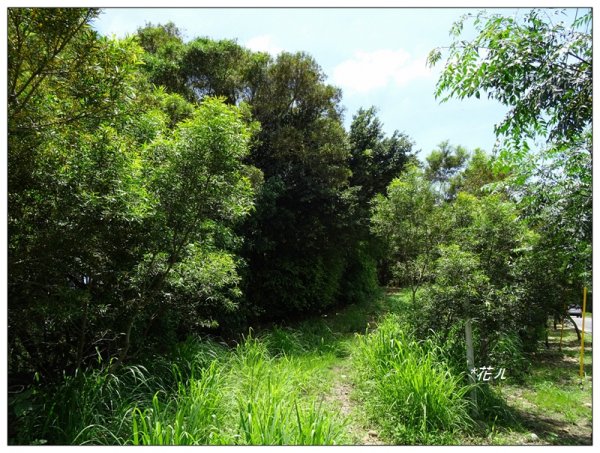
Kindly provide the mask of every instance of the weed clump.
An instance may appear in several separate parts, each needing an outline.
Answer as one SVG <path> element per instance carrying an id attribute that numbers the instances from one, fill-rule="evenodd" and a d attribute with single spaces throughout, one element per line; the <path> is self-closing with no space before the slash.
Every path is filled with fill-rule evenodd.
<path id="1" fill-rule="evenodd" d="M 395 443 L 404 444 L 446 444 L 453 443 L 454 435 L 470 425 L 469 402 L 465 397 L 470 387 L 464 384 L 464 375 L 453 375 L 450 368 L 442 359 L 440 351 L 433 341 L 418 342 L 401 329 L 399 317 L 389 314 L 383 321 L 377 330 L 364 336 L 359 337 L 354 355 L 357 383 L 369 417 L 382 427 L 382 433 Z"/>

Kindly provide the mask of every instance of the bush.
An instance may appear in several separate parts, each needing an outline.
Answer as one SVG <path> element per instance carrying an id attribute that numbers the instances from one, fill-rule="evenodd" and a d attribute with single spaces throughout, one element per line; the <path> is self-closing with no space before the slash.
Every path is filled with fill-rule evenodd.
<path id="1" fill-rule="evenodd" d="M 410 444 L 452 443 L 453 434 L 469 425 L 468 401 L 464 398 L 470 387 L 463 383 L 463 375 L 453 375 L 448 366 L 442 359 L 439 349 L 432 341 L 418 342 L 400 329 L 397 316 L 387 316 L 376 331 L 361 338 L 354 356 L 357 377 L 368 415 L 382 427 L 384 433 L 397 443 Z"/>
<path id="2" fill-rule="evenodd" d="M 367 244 L 362 244 L 348 257 L 342 286 L 342 302 L 346 304 L 363 303 L 372 298 L 376 295 L 379 289 L 377 271 L 377 264 L 375 260 L 366 249 Z"/>

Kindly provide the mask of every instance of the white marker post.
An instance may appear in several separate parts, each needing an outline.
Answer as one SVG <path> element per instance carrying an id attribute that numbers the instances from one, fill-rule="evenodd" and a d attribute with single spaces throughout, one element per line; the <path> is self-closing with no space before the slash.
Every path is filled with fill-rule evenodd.
<path id="1" fill-rule="evenodd" d="M 472 333 L 472 318 L 466 319 L 465 326 L 466 351 L 467 359 L 468 373 L 472 384 L 475 384 L 475 377 L 472 372 L 475 367 L 474 359 L 474 355 Z M 472 401 L 474 405 L 473 414 L 476 416 L 478 411 L 477 406 L 477 398 L 476 389 L 472 388 L 470 392 L 470 396 Z"/>

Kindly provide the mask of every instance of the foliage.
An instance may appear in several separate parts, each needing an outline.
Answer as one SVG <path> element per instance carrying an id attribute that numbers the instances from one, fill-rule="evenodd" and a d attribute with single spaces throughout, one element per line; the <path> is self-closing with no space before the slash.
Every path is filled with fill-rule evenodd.
<path id="1" fill-rule="evenodd" d="M 143 57 L 143 70 L 147 75 L 149 81 L 157 86 L 163 86 L 171 92 L 182 94 L 188 100 L 193 100 L 193 94 L 180 68 L 184 53 L 184 47 L 180 30 L 172 22 L 162 25 L 155 25 L 148 23 L 145 27 L 138 29 L 136 37 L 140 45 L 145 51 Z"/>
<path id="2" fill-rule="evenodd" d="M 368 412 L 382 427 L 385 433 L 394 443 L 411 444 L 446 444 L 455 432 L 469 426 L 468 403 L 464 397 L 470 387 L 462 385 L 462 375 L 454 376 L 438 354 L 436 346 L 432 342 L 420 343 L 398 328 L 398 319 L 390 315 L 379 326 L 377 330 L 359 339 L 355 356 L 355 364 L 357 376 Z"/>
<path id="3" fill-rule="evenodd" d="M 372 221 L 373 231 L 387 240 L 397 275 L 412 287 L 413 305 L 421 314 L 413 320 L 420 338 L 428 337 L 433 332 L 440 337 L 442 343 L 447 342 L 457 326 L 461 327 L 466 319 L 474 319 L 476 332 L 477 360 L 487 361 L 492 351 L 506 335 L 518 335 L 526 350 L 534 348 L 545 324 L 545 317 L 551 309 L 550 301 L 557 293 L 541 296 L 541 274 L 536 274 L 548 265 L 548 261 L 533 262 L 542 255 L 533 253 L 539 245 L 539 236 L 530 230 L 520 215 L 519 207 L 502 193 L 488 194 L 480 190 L 474 191 L 479 197 L 461 191 L 453 198 L 440 198 L 431 181 L 425 178 L 425 172 L 413 167 L 389 185 L 387 197 L 380 196 L 375 199 Z M 431 178 L 455 182 L 468 181 L 473 173 L 457 172 L 450 160 L 444 164 L 444 153 L 440 152 L 429 160 L 434 164 L 427 169 Z M 478 184 L 490 184 L 484 180 L 504 177 L 495 174 L 490 170 Z M 479 155 L 477 165 L 486 165 L 485 156 Z M 442 174 L 445 165 L 453 175 Z M 455 162 L 462 164 L 465 159 L 461 158 Z M 517 351 L 514 356 L 517 360 L 520 355 Z M 474 168 L 470 163 L 467 168 Z"/>
<path id="4" fill-rule="evenodd" d="M 176 92 L 188 99 L 198 101 L 212 95 L 224 96 L 227 103 L 247 105 L 249 115 L 260 124 L 260 130 L 251 144 L 247 162 L 259 169 L 264 176 L 257 185 L 256 210 L 236 232 L 245 238 L 242 254 L 247 264 L 243 284 L 246 301 L 242 309 L 251 319 L 255 315 L 277 317 L 318 310 L 337 302 L 353 290 L 344 275 L 345 270 L 356 272 L 361 269 L 355 250 L 365 238 L 357 232 L 357 225 L 366 221 L 366 215 L 360 220 L 353 215 L 359 202 L 356 189 L 348 188 L 351 166 L 347 138 L 341 124 L 340 91 L 325 83 L 325 76 L 312 57 L 304 53 L 281 53 L 275 60 L 263 53 L 254 53 L 232 41 L 200 38 L 184 43 L 178 30 L 171 24 L 156 27 L 150 24 L 137 31 L 140 41 L 148 53 L 146 69 L 153 83 L 162 83 L 169 92 Z M 395 136 L 379 146 L 387 163 L 378 161 L 371 171 L 391 165 L 386 174 L 397 171 L 403 158 L 404 147 L 409 146 L 407 139 Z M 164 68 L 164 74 L 173 74 L 170 80 L 164 81 L 160 72 Z M 366 200 L 362 200 L 362 210 L 366 209 Z M 386 181 L 379 181 L 381 188 L 385 187 Z"/>
<path id="5" fill-rule="evenodd" d="M 232 105 L 242 99 L 244 94 L 246 73 L 245 69 L 249 62 L 249 51 L 238 45 L 235 41 L 227 40 L 216 41 L 206 38 L 197 38 L 186 45 L 184 55 L 181 62 L 181 71 L 188 87 L 197 99 L 201 99 L 206 96 L 220 96 L 225 98 Z"/>
<path id="6" fill-rule="evenodd" d="M 567 291 L 572 287 L 591 283 L 591 245 L 592 71 L 592 12 L 588 9 L 577 11 L 571 26 L 559 19 L 568 13 L 564 10 L 534 9 L 512 17 L 484 12 L 463 16 L 452 28 L 453 41 L 448 49 L 447 61 L 436 90 L 436 97 L 480 97 L 482 91 L 511 108 L 506 118 L 494 128 L 503 152 L 496 166 L 504 166 L 503 171 L 510 169 L 513 176 L 505 181 L 505 186 L 516 194 L 527 217 L 542 236 L 537 254 L 552 265 L 544 268 L 554 270 L 552 280 Z M 546 140 L 546 147 L 536 154 L 528 154 L 531 140 L 540 137 Z M 471 22 L 477 35 L 470 42 L 461 39 L 464 27 Z M 429 61 L 433 65 L 442 58 L 442 48 L 430 52 Z"/>
<path id="7" fill-rule="evenodd" d="M 352 187 L 348 194 L 355 198 L 350 216 L 352 225 L 354 240 L 364 244 L 368 243 L 369 254 L 377 263 L 378 278 L 381 284 L 387 284 L 391 279 L 391 270 L 392 262 L 385 254 L 383 241 L 372 233 L 369 228 L 370 220 L 370 204 L 376 195 L 385 193 L 387 187 L 392 180 L 400 175 L 403 170 L 415 160 L 413 149 L 414 145 L 406 134 L 395 131 L 391 137 L 386 137 L 383 129 L 383 125 L 376 115 L 376 108 L 372 107 L 366 110 L 361 108 L 353 117 L 348 136 L 350 151 L 349 166 L 352 173 L 349 182 Z"/>
<path id="8" fill-rule="evenodd" d="M 434 221 L 436 196 L 429 183 L 425 178 L 422 171 L 415 166 L 411 166 L 399 177 L 393 180 L 388 187 L 387 196 L 379 195 L 374 198 L 371 222 L 371 230 L 385 241 L 389 248 L 392 261 L 395 265 L 395 275 L 402 283 L 411 285 L 414 300 L 417 290 L 428 277 L 435 248 L 440 236 L 440 224 Z"/>
<path id="9" fill-rule="evenodd" d="M 445 217 L 449 233 L 445 239 L 445 245 L 438 250 L 439 257 L 436 261 L 433 282 L 422 295 L 429 324 L 445 335 L 454 323 L 469 317 L 474 319 L 480 333 L 479 354 L 478 360 L 486 360 L 490 349 L 501 333 L 518 332 L 535 346 L 538 336 L 529 337 L 525 334 L 531 329 L 536 330 L 545 324 L 543 305 L 532 300 L 538 295 L 531 289 L 527 274 L 522 271 L 530 262 L 531 252 L 538 238 L 518 216 L 518 211 L 514 203 L 504 200 L 498 195 L 490 195 L 480 198 L 460 193 L 454 203 L 446 207 Z"/>
<path id="10" fill-rule="evenodd" d="M 545 260 L 550 260 L 554 263 L 552 268 L 556 273 L 554 280 L 564 285 L 579 288 L 585 285 L 590 286 L 592 281 L 592 156 L 590 148 L 575 148 L 557 153 L 555 158 L 529 172 L 530 178 L 520 187 L 521 205 L 531 225 L 539 231 L 542 239 L 538 252 Z"/>
<path id="11" fill-rule="evenodd" d="M 137 67 L 140 51 L 131 40 L 115 41 L 97 37 L 86 24 L 97 13 L 88 10 L 38 9 L 11 9 L 9 13 L 11 44 L 9 59 L 11 83 L 8 155 L 9 169 L 9 237 L 8 246 L 11 271 L 9 278 L 9 329 L 11 341 L 11 371 L 37 371 L 46 376 L 80 363 L 91 351 L 87 330 L 95 330 L 99 336 L 91 341 L 102 341 L 102 318 L 110 322 L 114 313 L 107 309 L 114 302 L 106 293 L 101 282 L 110 285 L 119 272 L 131 265 L 131 238 L 142 233 L 140 226 L 151 210 L 151 200 L 142 182 L 140 150 L 133 145 L 131 136 L 123 133 L 127 119 L 139 109 L 130 98 L 138 81 Z"/>
<path id="12" fill-rule="evenodd" d="M 490 304 L 490 294 L 491 290 L 489 278 L 481 269 L 479 259 L 475 254 L 462 250 L 456 243 L 448 246 L 441 246 L 439 252 L 440 256 L 435 262 L 433 283 L 429 286 L 423 298 L 425 326 L 439 332 L 447 332 L 457 321 L 472 317 L 477 318 L 484 314 L 483 309 Z"/>
<path id="13" fill-rule="evenodd" d="M 8 100 L 9 134 L 21 138 L 31 135 L 44 134 L 46 129 L 74 123 L 97 124 L 100 119 L 108 119 L 127 105 L 133 82 L 137 77 L 134 68 L 139 64 L 140 53 L 130 40 L 116 41 L 99 37 L 89 26 L 89 22 L 98 15 L 98 10 L 77 8 L 10 8 L 8 18 Z"/>
<path id="14" fill-rule="evenodd" d="M 496 134 L 509 138 L 515 151 L 527 147 L 526 139 L 540 134 L 555 143 L 572 144 L 591 125 L 592 111 L 592 55 L 591 10 L 586 11 L 569 26 L 562 21 L 554 23 L 551 14 L 556 18 L 565 13 L 560 11 L 533 9 L 522 15 L 510 17 L 484 11 L 477 14 L 467 14 L 454 24 L 452 29 L 453 41 L 448 50 L 447 62 L 436 89 L 436 97 L 448 92 L 444 100 L 454 97 L 462 98 L 475 96 L 479 98 L 482 92 L 512 108 L 504 119 L 496 128 Z M 472 22 L 477 35 L 472 41 L 461 40 L 461 34 L 466 24 Z M 441 49 L 434 49 L 429 56 L 429 64 L 436 64 L 442 57 Z"/>
<path id="15" fill-rule="evenodd" d="M 510 175 L 509 171 L 500 169 L 496 164 L 497 158 L 490 156 L 482 149 L 476 148 L 471 154 L 463 170 L 458 173 L 449 181 L 448 194 L 451 199 L 455 199 L 459 192 L 464 192 L 479 197 L 489 193 L 502 193 L 510 188 L 505 185 L 500 184 L 507 179 Z"/>
<path id="16" fill-rule="evenodd" d="M 324 83 L 324 75 L 312 58 L 305 54 L 293 54 L 281 53 L 275 62 L 266 62 L 262 73 L 264 79 L 251 88 L 253 95 L 249 102 L 254 116 L 261 124 L 258 142 L 251 152 L 250 161 L 264 172 L 265 182 L 258 194 L 256 211 L 243 228 L 247 241 L 244 256 L 250 263 L 246 289 L 248 300 L 271 316 L 281 316 L 321 309 L 338 301 L 347 259 L 345 250 L 354 248 L 346 242 L 350 226 L 346 214 L 352 199 L 345 195 L 349 173 L 347 162 L 348 152 L 339 112 L 339 91 Z"/>
<path id="17" fill-rule="evenodd" d="M 438 145 L 438 149 L 432 151 L 426 158 L 425 176 L 437 190 L 442 199 L 446 199 L 450 196 L 449 191 L 453 180 L 465 165 L 469 157 L 467 150 L 461 146 L 451 146 L 447 140 Z"/>
<path id="18" fill-rule="evenodd" d="M 117 40 L 98 37 L 87 24 L 96 11 L 52 9 L 10 9 L 10 85 L 9 156 L 9 320 L 11 373 L 40 373 L 45 379 L 57 379 L 62 372 L 93 363 L 98 349 L 105 358 L 116 355 L 124 362 L 132 346 L 144 346 L 156 319 L 161 319 L 165 339 L 213 324 L 235 308 L 240 295 L 237 269 L 241 262 L 232 252 L 240 245 L 230 229 L 252 209 L 252 195 L 247 166 L 243 164 L 252 130 L 242 110 L 212 98 L 194 107 L 180 97 L 149 88 L 138 69 L 142 52 L 133 39 Z"/>
<path id="19" fill-rule="evenodd" d="M 349 304 L 359 303 L 373 299 L 378 292 L 379 288 L 377 273 L 377 264 L 373 256 L 373 251 L 367 249 L 368 242 L 359 243 L 354 252 L 354 256 L 349 256 L 344 274 L 345 276 L 342 285 L 341 291 L 344 296 L 345 302 Z"/>
<path id="20" fill-rule="evenodd" d="M 386 188 L 393 178 L 397 177 L 414 155 L 412 150 L 413 144 L 407 135 L 395 131 L 391 137 L 385 137 L 382 123 L 376 116 L 376 109 L 372 107 L 366 110 L 361 108 L 353 117 L 349 132 L 350 150 L 351 155 L 350 162 L 350 167 L 352 171 L 351 184 L 355 186 L 361 186 L 361 197 L 368 201 L 375 195 L 385 193 Z"/>

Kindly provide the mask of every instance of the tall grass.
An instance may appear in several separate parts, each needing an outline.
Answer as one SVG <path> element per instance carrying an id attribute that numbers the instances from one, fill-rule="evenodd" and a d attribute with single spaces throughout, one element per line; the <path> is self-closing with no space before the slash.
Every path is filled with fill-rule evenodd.
<path id="1" fill-rule="evenodd" d="M 84 444 L 88 443 L 101 444 L 118 444 L 129 429 L 125 420 L 131 407 L 146 402 L 154 392 L 162 388 L 162 383 L 155 378 L 142 366 L 124 366 L 114 370 L 108 364 L 100 369 L 84 371 L 78 370 L 72 375 L 65 375 L 62 382 L 44 386 L 32 386 L 25 392 L 11 399 L 11 408 L 14 412 L 15 422 L 18 426 L 17 435 L 13 442 L 20 444 Z"/>
<path id="2" fill-rule="evenodd" d="M 231 369 L 235 384 L 231 393 L 235 395 L 238 418 L 237 432 L 235 434 L 236 443 L 250 445 L 333 445 L 343 443 L 346 439 L 344 433 L 344 424 L 339 415 L 322 405 L 322 395 L 310 395 L 310 385 L 317 383 L 318 375 L 314 370 L 319 363 L 318 357 L 287 355 L 281 352 L 273 356 L 269 353 L 269 346 L 273 347 L 273 338 L 267 338 L 265 342 L 249 337 L 236 350 Z M 287 344 L 291 341 L 298 340 L 298 335 L 292 332 L 284 342 L 280 331 L 276 338 L 278 344 Z M 302 346 L 298 345 L 292 349 L 296 351 Z"/>
<path id="3" fill-rule="evenodd" d="M 78 372 L 52 387 L 34 388 L 11 401 L 11 409 L 18 414 L 18 436 L 12 443 L 143 445 L 333 445 L 348 442 L 344 419 L 323 399 L 327 389 L 327 368 L 336 357 L 336 347 L 326 347 L 334 338 L 317 337 L 317 332 L 302 333 L 284 328 L 256 339 L 251 334 L 232 350 L 211 341 L 196 339 L 180 344 L 168 358 L 155 357 L 147 362 L 147 367 L 130 366 L 111 369 L 110 364 L 101 369 Z"/>
<path id="4" fill-rule="evenodd" d="M 18 435 L 11 443 L 27 444 L 188 445 L 332 445 L 346 442 L 345 425 L 340 415 L 323 403 L 327 364 L 336 357 L 334 352 L 317 343 L 312 333 L 306 337 L 292 330 L 283 330 L 258 339 L 250 335 L 233 350 L 207 340 L 191 340 L 178 346 L 168 360 L 157 356 L 149 361 L 146 368 L 141 366 L 126 366 L 112 371 L 110 366 L 65 377 L 62 383 L 49 387 L 32 389 L 11 400 L 11 409 L 18 414 Z"/>
<path id="5" fill-rule="evenodd" d="M 222 405 L 223 392 L 222 385 L 223 376 L 220 368 L 216 361 L 201 371 L 199 376 L 194 376 L 186 383 L 180 381 L 177 397 L 162 404 L 159 401 L 159 395 L 155 394 L 152 401 L 152 407 L 142 410 L 136 407 L 132 412 L 132 444 L 137 445 L 202 445 L 209 444 L 220 438 L 219 433 L 226 414 Z"/>
<path id="6" fill-rule="evenodd" d="M 133 412 L 133 431 L 131 443 L 138 445 L 331 445 L 344 441 L 344 425 L 337 415 L 320 404 L 315 396 L 310 397 L 304 392 L 302 382 L 311 380 L 303 360 L 280 354 L 273 356 L 269 353 L 267 341 L 257 339 L 250 335 L 218 366 L 214 361 L 196 377 L 192 377 L 187 384 L 181 384 L 176 398 L 161 404 L 157 395 L 153 399 L 152 406 L 145 409 L 136 408 Z M 285 344 L 297 340 L 297 335 L 290 335 Z M 302 346 L 291 344 L 295 351 Z"/>
<path id="7" fill-rule="evenodd" d="M 397 316 L 390 315 L 385 318 L 376 331 L 358 338 L 354 355 L 356 378 L 368 415 L 381 426 L 385 436 L 389 437 L 394 443 L 411 444 L 453 443 L 455 434 L 468 427 L 471 422 L 469 415 L 469 402 L 464 398 L 470 387 L 464 384 L 463 375 L 453 375 L 447 364 L 443 361 L 438 347 L 432 342 L 417 342 L 401 328 L 400 321 Z"/>

